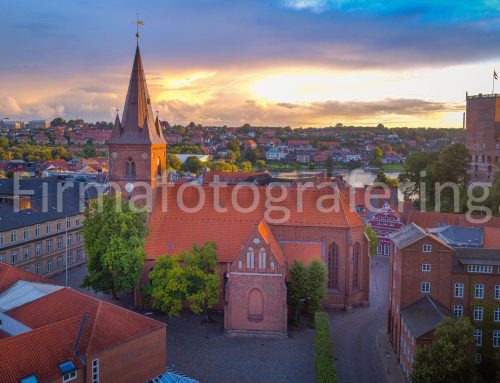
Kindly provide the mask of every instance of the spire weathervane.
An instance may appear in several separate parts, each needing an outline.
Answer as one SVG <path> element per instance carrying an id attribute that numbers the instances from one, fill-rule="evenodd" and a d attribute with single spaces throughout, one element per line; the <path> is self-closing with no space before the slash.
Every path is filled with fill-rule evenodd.
<path id="1" fill-rule="evenodd" d="M 139 19 L 139 15 L 137 12 L 136 22 L 135 20 L 136 28 L 136 33 L 137 45 L 139 45 L 139 39 L 140 35 L 139 30 L 139 25 L 144 25 L 144 21 L 140 20 Z"/>

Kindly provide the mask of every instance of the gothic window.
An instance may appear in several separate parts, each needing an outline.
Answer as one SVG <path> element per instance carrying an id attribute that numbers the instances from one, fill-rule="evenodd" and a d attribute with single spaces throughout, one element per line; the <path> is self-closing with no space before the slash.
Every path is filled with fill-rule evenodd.
<path id="1" fill-rule="evenodd" d="M 129 157 L 126 163 L 125 170 L 125 176 L 128 177 L 135 178 L 136 174 L 136 171 L 135 162 L 132 161 L 132 158 Z"/>
<path id="2" fill-rule="evenodd" d="M 361 251 L 361 247 L 359 243 L 360 242 L 356 242 L 354 246 L 353 263 L 353 288 L 358 288 L 359 286 L 359 263 Z"/>
<path id="3" fill-rule="evenodd" d="M 248 298 L 248 319 L 251 321 L 261 321 L 263 318 L 263 297 L 262 293 L 259 289 L 255 288 L 250 291 Z"/>
<path id="4" fill-rule="evenodd" d="M 328 288 L 333 289 L 338 289 L 339 280 L 339 273 L 338 269 L 339 263 L 339 254 L 338 247 L 336 243 L 331 243 L 328 249 L 328 257 L 327 261 L 328 273 Z"/>
<path id="5" fill-rule="evenodd" d="M 246 263 L 247 269 L 253 269 L 254 267 L 254 257 L 255 259 L 254 249 L 251 247 L 249 247 L 247 252 L 247 256 Z"/>
<path id="6" fill-rule="evenodd" d="M 161 159 L 157 158 L 157 176 L 160 177 L 161 177 L 162 173 L 161 165 L 160 160 Z"/>
<path id="7" fill-rule="evenodd" d="M 262 246 L 259 250 L 259 269 L 266 269 L 266 251 Z"/>

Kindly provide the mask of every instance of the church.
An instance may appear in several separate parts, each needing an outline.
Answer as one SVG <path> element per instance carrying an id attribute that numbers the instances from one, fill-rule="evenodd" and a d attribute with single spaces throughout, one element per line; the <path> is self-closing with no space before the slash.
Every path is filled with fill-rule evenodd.
<path id="1" fill-rule="evenodd" d="M 328 269 L 326 308 L 352 310 L 354 306 L 368 305 L 370 260 L 364 222 L 332 182 L 313 182 L 303 185 L 293 181 L 277 185 L 254 182 L 226 183 L 167 183 L 166 160 L 167 145 L 158 120 L 153 114 L 138 44 L 121 121 L 117 115 L 109 143 L 109 178 L 111 192 L 120 192 L 123 197 L 133 202 L 145 195 L 149 212 L 148 223 L 149 231 L 145 246 L 147 257 L 141 284 L 149 284 L 148 275 L 158 257 L 164 255 L 178 255 L 181 251 L 191 249 L 193 244 L 202 244 L 208 241 L 216 241 L 221 285 L 220 297 L 216 308 L 224 311 L 224 330 L 227 335 L 244 335 L 274 337 L 287 336 L 287 271 L 295 260 L 308 263 L 315 259 L 324 263 Z M 138 287 L 135 294 L 135 304 L 143 307 L 145 303 Z"/>

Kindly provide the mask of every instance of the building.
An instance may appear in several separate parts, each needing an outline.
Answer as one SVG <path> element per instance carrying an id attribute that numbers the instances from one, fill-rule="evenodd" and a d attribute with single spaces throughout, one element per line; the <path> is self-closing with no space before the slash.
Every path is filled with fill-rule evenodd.
<path id="1" fill-rule="evenodd" d="M 470 151 L 472 158 L 471 167 L 471 181 L 486 182 L 491 182 L 494 174 L 496 170 L 496 166 L 499 161 L 500 149 L 500 94 L 479 94 L 466 97 L 466 123 L 465 146 Z"/>
<path id="2" fill-rule="evenodd" d="M 142 181 L 142 188 L 152 197 L 151 210 L 148 220 L 149 232 L 146 242 L 147 265 L 140 284 L 150 284 L 149 273 L 158 257 L 166 254 L 175 255 L 196 245 L 214 240 L 217 245 L 218 267 L 222 288 L 218 308 L 224 309 L 226 334 L 233 335 L 287 336 L 286 280 L 288 267 L 297 259 L 309 264 L 314 258 L 325 263 L 328 270 L 328 306 L 350 310 L 355 306 L 368 303 L 370 259 L 368 255 L 368 241 L 364 233 L 365 223 L 349 205 L 346 199 L 331 186 L 322 187 L 311 183 L 304 191 L 295 184 L 282 185 L 286 197 L 277 200 L 270 195 L 269 186 L 251 182 L 226 185 L 177 183 L 164 187 L 165 154 L 166 145 L 153 118 L 139 48 L 137 48 L 122 122 L 117 116 L 109 146 L 110 160 L 110 179 L 120 186 L 128 184 L 122 194 L 125 199 L 136 195 L 138 181 Z M 325 199 L 335 199 L 334 205 L 320 212 L 316 206 Z M 135 290 L 135 304 L 145 306 L 140 289 Z"/>
<path id="3" fill-rule="evenodd" d="M 0 263 L 0 374 L 2 383 L 71 382 L 79 383 L 84 382 L 94 383 L 105 382 L 145 382 L 162 377 L 166 370 L 166 325 L 110 303 L 102 301 L 77 291 L 52 284 L 51 281 L 20 270 L 4 263 Z"/>
<path id="4" fill-rule="evenodd" d="M 14 192 L 15 181 L 11 179 L 2 179 L 0 184 L 0 261 L 38 275 L 49 276 L 65 271 L 66 263 L 69 268 L 85 263 L 86 259 L 82 233 L 83 212 L 86 204 L 90 199 L 95 198 L 98 191 L 94 188 L 87 188 L 84 184 L 76 183 L 72 186 L 59 182 L 54 179 L 32 179 L 20 181 L 20 190 L 30 194 L 32 190 L 32 195 Z M 64 186 L 67 188 L 57 198 L 57 190 Z"/>
<path id="5" fill-rule="evenodd" d="M 36 130 L 42 129 L 46 129 L 50 127 L 50 122 L 46 120 L 30 120 L 28 123 L 28 127 L 31 129 L 38 129 Z"/>
<path id="6" fill-rule="evenodd" d="M 390 245 L 391 241 L 389 237 L 391 234 L 401 229 L 404 225 L 401 221 L 397 213 L 390 206 L 386 201 L 383 207 L 376 212 L 368 222 L 378 236 L 377 255 L 389 256 Z"/>
<path id="7" fill-rule="evenodd" d="M 412 223 L 391 235 L 392 244 L 390 254 L 388 312 L 388 330 L 392 345 L 406 375 L 410 374 L 417 346 L 432 342 L 434 329 L 446 315 L 469 316 L 473 325 L 477 349 L 476 362 L 481 362 L 481 347 L 488 341 L 493 349 L 500 347 L 500 331 L 497 326 L 500 321 L 500 253 L 499 249 L 465 248 L 452 248 L 435 235 Z M 484 327 L 488 322 L 492 325 Z"/>

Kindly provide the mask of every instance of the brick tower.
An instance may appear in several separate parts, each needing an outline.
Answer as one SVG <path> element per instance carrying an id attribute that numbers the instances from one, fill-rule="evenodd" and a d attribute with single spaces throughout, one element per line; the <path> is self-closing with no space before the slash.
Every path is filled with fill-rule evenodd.
<path id="1" fill-rule="evenodd" d="M 164 175 L 166 167 L 166 142 L 163 136 L 158 119 L 153 117 L 150 97 L 148 91 L 140 53 L 139 45 L 137 45 L 133 66 L 121 122 L 117 114 L 111 137 L 108 142 L 109 160 L 109 179 L 112 193 L 116 192 L 115 188 L 119 188 L 124 198 L 129 198 L 137 194 L 144 194 L 147 188 L 154 188 Z"/>

